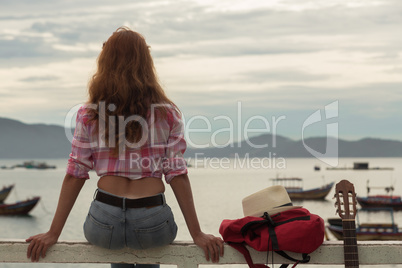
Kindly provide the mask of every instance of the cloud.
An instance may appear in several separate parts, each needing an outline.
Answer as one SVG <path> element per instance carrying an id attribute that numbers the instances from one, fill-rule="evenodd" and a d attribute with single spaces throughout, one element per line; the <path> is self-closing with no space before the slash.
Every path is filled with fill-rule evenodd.
<path id="1" fill-rule="evenodd" d="M 155 57 L 168 57 L 181 55 L 224 56 L 315 52 L 325 50 L 356 50 L 370 52 L 388 50 L 399 50 L 400 40 L 389 32 L 402 23 L 402 19 L 396 7 L 399 3 L 383 1 L 378 5 L 346 5 L 339 1 L 329 5 L 312 2 L 311 7 L 302 5 L 297 1 L 280 2 L 277 6 L 266 6 L 251 8 L 228 10 L 223 7 L 219 9 L 189 1 L 137 1 L 133 3 L 127 0 L 112 5 L 104 0 L 93 6 L 93 1 L 81 1 L 79 7 L 70 2 L 57 2 L 41 1 L 42 4 L 25 3 L 27 7 L 18 12 L 26 16 L 18 15 L 17 18 L 25 21 L 20 33 L 50 34 L 56 39 L 41 50 L 33 45 L 39 41 L 33 37 L 17 44 L 14 48 L 22 55 L 54 56 L 64 54 L 56 48 L 77 46 L 76 51 L 70 50 L 69 57 L 79 56 L 90 57 L 96 55 L 96 51 L 83 48 L 82 44 L 100 44 L 120 25 L 127 24 L 143 33 L 154 50 Z M 8 15 L 1 17 L 4 21 L 17 21 Z M 19 4 L 7 7 L 16 11 Z M 299 7 L 287 9 L 288 6 Z M 28 9 L 33 12 L 23 12 Z M 10 55 L 19 55 L 15 52 Z"/>
<path id="2" fill-rule="evenodd" d="M 319 109 L 331 102 L 335 101 L 339 101 L 341 109 L 347 114 L 353 114 L 365 118 L 370 118 L 374 121 L 393 117 L 398 113 L 402 99 L 401 89 L 402 83 L 384 83 L 380 84 L 364 84 L 353 87 L 340 88 L 327 86 L 318 88 L 319 87 L 297 85 L 291 86 L 283 86 L 262 91 L 248 90 L 239 92 L 235 91 L 217 92 L 198 92 L 189 94 L 185 92 L 176 92 L 173 97 L 177 102 L 188 114 L 195 115 L 204 114 L 208 116 L 214 116 L 231 111 L 237 107 L 237 103 L 241 102 L 244 107 L 248 107 L 243 111 L 247 114 L 283 114 L 297 112 L 305 113 Z"/>
<path id="3" fill-rule="evenodd" d="M 14 37 L 13 39 L 5 40 L 1 40 L 0 45 L 0 57 L 4 59 L 20 58 L 43 57 L 49 57 L 56 56 L 54 52 L 47 44 L 43 42 L 42 38 L 34 37 Z"/>
<path id="4" fill-rule="evenodd" d="M 242 74 L 239 78 L 239 82 L 248 83 L 253 80 L 256 83 L 264 83 L 274 81 L 280 81 L 290 83 L 300 82 L 317 81 L 327 80 L 332 77 L 330 74 L 318 74 L 310 73 L 300 70 L 285 69 L 287 70 L 273 70 L 246 72 Z"/>
<path id="5" fill-rule="evenodd" d="M 7 103 L 6 107 L 0 108 L 0 115 L 13 117 L 16 113 L 26 121 L 35 120 L 61 124 L 63 111 L 86 99 L 86 83 L 95 67 L 95 61 L 103 43 L 118 26 L 127 25 L 143 34 L 150 46 L 160 78 L 169 95 L 188 115 L 204 113 L 210 116 L 221 113 L 232 113 L 241 100 L 248 113 L 284 113 L 296 118 L 335 100 L 340 100 L 344 113 L 374 120 L 395 120 L 394 114 L 400 114 L 401 78 L 398 72 L 401 68 L 402 42 L 400 35 L 402 20 L 401 12 L 402 2 L 395 0 L 308 1 L 290 0 L 266 1 L 192 1 L 188 0 L 166 1 L 121 1 L 117 2 L 86 0 L 59 1 L 45 0 L 34 1 L 4 1 L 0 14 L 0 72 L 2 78 L 0 93 Z M 25 111 L 27 107 L 32 111 L 28 119 Z M 389 133 L 393 129 L 383 130 Z"/>
<path id="6" fill-rule="evenodd" d="M 58 80 L 61 78 L 56 76 L 50 75 L 46 75 L 48 76 L 32 76 L 20 79 L 20 81 L 25 82 L 29 82 L 29 83 L 33 82 L 48 81 L 53 81 Z"/>
<path id="7" fill-rule="evenodd" d="M 160 55 L 168 55 L 167 44 L 171 43 L 170 55 L 189 54 L 216 55 L 236 55 L 281 53 L 329 50 L 356 50 L 370 52 L 382 52 L 385 48 L 398 50 L 400 42 L 398 37 L 389 33 L 402 22 L 397 9 L 392 5 L 384 1 L 383 5 L 354 8 L 341 5 L 319 8 L 297 12 L 290 10 L 278 10 L 267 8 L 248 10 L 223 12 L 219 10 L 210 11 L 206 8 L 183 5 L 179 6 L 173 5 L 169 8 L 162 8 L 150 13 L 151 17 L 156 17 L 144 29 L 156 44 L 161 43 L 165 46 Z"/>

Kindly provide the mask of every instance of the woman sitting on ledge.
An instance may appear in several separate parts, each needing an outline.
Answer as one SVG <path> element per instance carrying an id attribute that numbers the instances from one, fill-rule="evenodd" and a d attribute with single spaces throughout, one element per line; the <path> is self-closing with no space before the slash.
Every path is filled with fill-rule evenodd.
<path id="1" fill-rule="evenodd" d="M 90 243 L 107 249 L 119 249 L 125 247 L 136 249 L 146 249 L 170 244 L 176 238 L 177 228 L 171 209 L 166 203 L 164 195 L 165 186 L 162 180 L 163 174 L 166 182 L 170 184 L 183 214 L 190 233 L 195 243 L 203 249 L 207 260 L 219 262 L 219 255 L 223 255 L 223 239 L 202 232 L 197 218 L 185 161 L 182 155 L 186 148 L 182 120 L 177 107 L 165 94 L 158 82 L 149 48 L 141 35 L 124 27 L 118 29 L 104 44 L 98 59 L 98 67 L 89 84 L 89 100 L 78 111 L 72 148 L 56 211 L 50 228 L 48 232 L 30 237 L 26 241 L 30 243 L 26 255 L 33 261 L 38 261 L 40 256 L 44 257 L 48 248 L 57 242 L 68 216 L 85 181 L 89 177 L 88 172 L 94 169 L 99 177 L 97 190 L 84 225 L 84 235 Z M 131 264 L 112 264 L 112 267 L 133 267 Z M 159 265 L 138 264 L 134 267 L 158 267 Z"/>

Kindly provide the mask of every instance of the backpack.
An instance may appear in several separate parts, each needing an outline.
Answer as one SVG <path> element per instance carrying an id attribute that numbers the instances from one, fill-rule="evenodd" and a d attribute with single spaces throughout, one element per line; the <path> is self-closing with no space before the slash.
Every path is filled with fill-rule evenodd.
<path id="1" fill-rule="evenodd" d="M 317 215 L 310 213 L 307 209 L 301 208 L 295 208 L 275 214 L 271 216 L 266 213 L 261 217 L 248 216 L 240 219 L 232 220 L 223 220 L 220 226 L 219 231 L 222 236 L 223 240 L 243 254 L 250 268 L 265 268 L 268 266 L 261 264 L 254 264 L 248 251 L 244 244 L 246 244 L 258 251 L 273 251 L 290 260 L 296 262 L 295 267 L 299 262 L 306 263 L 311 259 L 308 254 L 314 251 L 323 243 L 325 228 L 323 219 Z M 302 253 L 302 259 L 298 260 L 291 257 L 283 251 Z M 289 266 L 282 264 L 281 268 Z"/>

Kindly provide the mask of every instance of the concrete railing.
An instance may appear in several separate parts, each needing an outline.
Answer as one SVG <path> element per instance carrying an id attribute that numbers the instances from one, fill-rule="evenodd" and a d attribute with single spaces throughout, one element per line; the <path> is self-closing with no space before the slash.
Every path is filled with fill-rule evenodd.
<path id="1" fill-rule="evenodd" d="M 121 262 L 128 263 L 155 263 L 175 265 L 179 268 L 196 268 L 200 264 L 204 265 L 213 263 L 206 261 L 202 250 L 191 242 L 182 241 L 178 241 L 168 246 L 143 251 L 139 250 L 126 249 L 118 250 L 107 250 L 94 246 L 82 241 L 60 241 L 49 249 L 46 258 L 40 260 L 41 263 L 117 263 Z M 358 252 L 360 264 L 369 265 L 402 264 L 402 241 L 358 241 Z M 344 260 L 343 241 L 329 241 L 323 243 L 323 245 L 314 252 L 310 254 L 311 258 L 309 264 L 318 265 L 342 265 Z M 0 263 L 29 263 L 26 254 L 28 244 L 22 240 L 0 240 Z M 223 258 L 221 258 L 219 264 L 246 264 L 245 260 L 239 252 L 225 244 L 225 253 Z M 250 249 L 251 256 L 255 263 L 265 263 L 267 259 L 267 252 L 260 252 Z M 274 254 L 274 264 L 288 263 L 292 263 L 277 254 Z M 300 254 L 289 253 L 290 255 L 300 259 Z M 272 253 L 270 251 L 269 263 L 272 262 Z"/>

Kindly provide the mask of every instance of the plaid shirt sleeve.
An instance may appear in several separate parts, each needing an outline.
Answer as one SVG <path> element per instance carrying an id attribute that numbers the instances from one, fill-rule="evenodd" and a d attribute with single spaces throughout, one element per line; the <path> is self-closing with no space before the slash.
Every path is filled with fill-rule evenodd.
<path id="1" fill-rule="evenodd" d="M 71 151 L 67 166 L 67 173 L 77 178 L 89 179 L 89 175 L 88 173 L 93 167 L 93 162 L 90 141 L 86 124 L 85 124 L 87 119 L 85 116 L 85 108 L 81 107 L 77 114 L 76 122 L 76 126 L 72 143 L 72 151 Z"/>
<path id="2" fill-rule="evenodd" d="M 163 161 L 163 173 L 165 176 L 165 180 L 168 184 L 176 176 L 188 173 L 187 169 L 187 165 L 183 155 L 186 149 L 186 142 L 184 138 L 184 125 L 179 113 L 175 111 L 167 115 L 171 126 L 169 135 L 168 142 L 166 149 L 166 155 Z"/>

